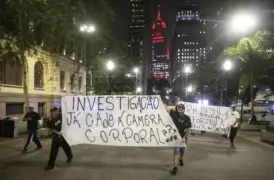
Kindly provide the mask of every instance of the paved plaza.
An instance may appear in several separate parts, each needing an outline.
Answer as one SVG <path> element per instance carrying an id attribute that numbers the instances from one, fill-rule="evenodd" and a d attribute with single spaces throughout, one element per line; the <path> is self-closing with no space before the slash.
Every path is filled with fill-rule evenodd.
<path id="1" fill-rule="evenodd" d="M 50 139 L 42 140 L 44 146 L 43 150 L 30 152 L 24 155 L 19 152 L 24 143 L 24 139 L 10 140 L 0 140 L 0 147 L 1 156 L 0 161 L 0 174 L 1 180 L 27 180 L 31 179 L 48 180 L 165 180 L 176 179 L 197 180 L 197 179 L 206 180 L 273 180 L 274 176 L 274 149 L 270 146 L 264 146 L 260 144 L 249 141 L 240 137 L 237 140 L 237 149 L 230 148 L 227 140 L 217 135 L 206 134 L 205 136 L 198 135 L 190 137 L 189 144 L 185 158 L 185 166 L 181 168 L 175 177 L 168 172 L 172 169 L 172 148 L 153 148 L 131 147 L 119 147 L 99 146 L 81 145 L 73 147 L 73 152 L 75 157 L 73 162 L 69 167 L 65 162 L 66 158 L 62 149 L 60 149 L 57 164 L 54 170 L 45 172 L 43 168 L 48 159 L 49 151 Z M 10 152 L 4 152 L 5 149 Z M 34 145 L 31 146 L 34 150 Z"/>

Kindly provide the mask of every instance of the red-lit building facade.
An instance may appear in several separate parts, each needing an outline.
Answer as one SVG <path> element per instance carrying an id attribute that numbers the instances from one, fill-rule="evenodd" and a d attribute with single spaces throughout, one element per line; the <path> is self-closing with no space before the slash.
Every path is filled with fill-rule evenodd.
<path id="1" fill-rule="evenodd" d="M 170 72 L 169 65 L 170 67 L 169 62 L 170 57 L 169 50 L 169 43 L 167 39 L 166 27 L 166 23 L 161 17 L 160 11 L 158 11 L 157 17 L 155 21 L 152 24 L 152 58 L 151 69 L 153 76 L 157 79 L 169 79 Z"/>

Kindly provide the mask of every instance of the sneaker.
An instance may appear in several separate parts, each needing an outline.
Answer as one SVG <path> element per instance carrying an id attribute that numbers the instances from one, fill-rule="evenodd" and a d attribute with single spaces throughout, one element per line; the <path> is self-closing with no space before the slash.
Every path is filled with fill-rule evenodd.
<path id="1" fill-rule="evenodd" d="M 35 149 L 35 150 L 39 150 L 42 149 L 42 146 L 40 146 Z"/>
<path id="2" fill-rule="evenodd" d="M 54 169 L 54 166 L 47 165 L 44 169 L 45 169 L 45 171 L 51 170 Z"/>
<path id="3" fill-rule="evenodd" d="M 71 156 L 71 157 L 67 159 L 67 163 L 71 163 L 73 158 L 73 156 Z"/>
<path id="4" fill-rule="evenodd" d="M 22 152 L 24 155 L 27 151 L 27 149 L 23 149 Z"/>
<path id="5" fill-rule="evenodd" d="M 174 167 L 171 172 L 171 174 L 176 175 L 178 170 L 178 168 L 176 167 Z"/>
<path id="6" fill-rule="evenodd" d="M 180 159 L 179 162 L 180 166 L 184 166 L 184 164 L 183 159 Z"/>

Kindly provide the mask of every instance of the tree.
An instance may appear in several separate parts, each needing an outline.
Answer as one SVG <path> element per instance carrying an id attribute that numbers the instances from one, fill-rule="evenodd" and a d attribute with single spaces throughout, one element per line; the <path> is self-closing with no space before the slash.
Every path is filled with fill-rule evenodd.
<path id="1" fill-rule="evenodd" d="M 28 70 L 27 55 L 39 47 L 53 54 L 62 54 L 65 49 L 68 56 L 74 55 L 76 60 L 83 59 L 85 52 L 83 52 L 85 44 L 83 43 L 84 39 L 87 39 L 87 43 L 91 43 L 91 38 L 82 36 L 79 31 L 79 24 L 91 21 L 96 22 L 100 32 L 96 36 L 92 38 L 92 43 L 105 43 L 110 37 L 108 23 L 113 16 L 113 12 L 104 0 L 80 0 L 76 1 L 72 0 L 49 0 L 45 1 L 37 0 L 1 0 L 0 5 L 0 47 L 1 51 L 0 56 L 0 60 L 18 60 L 23 66 L 24 73 L 23 74 L 23 82 L 25 105 L 29 107 L 28 94 L 28 89 L 26 79 Z"/>
<path id="2" fill-rule="evenodd" d="M 231 59 L 235 67 L 239 70 L 234 72 L 241 78 L 240 84 L 245 88 L 249 86 L 250 87 L 251 107 L 251 114 L 253 118 L 254 112 L 254 86 L 258 84 L 261 79 L 265 78 L 269 79 L 272 78 L 268 72 L 273 68 L 274 64 L 274 55 L 272 50 L 273 46 L 272 46 L 274 36 L 271 32 L 265 31 L 260 31 L 255 34 L 250 38 L 245 38 L 241 39 L 238 45 L 226 48 L 221 56 L 222 59 L 227 58 Z"/>

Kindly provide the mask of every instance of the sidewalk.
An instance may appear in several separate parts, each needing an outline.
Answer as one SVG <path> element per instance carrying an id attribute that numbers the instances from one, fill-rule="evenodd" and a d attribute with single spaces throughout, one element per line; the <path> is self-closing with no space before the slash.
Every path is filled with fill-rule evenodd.
<path id="1" fill-rule="evenodd" d="M 13 138 L 0 138 L 0 160 L 14 156 L 22 154 L 21 150 L 22 150 L 24 145 L 26 141 L 27 136 L 25 135 L 20 135 L 20 137 L 12 139 Z M 41 142 L 44 147 L 49 146 L 50 142 L 50 139 L 40 139 Z M 35 144 L 32 141 L 29 147 L 30 151 L 31 150 L 36 148 Z"/>
<path id="2" fill-rule="evenodd" d="M 269 143 L 262 141 L 261 142 L 260 136 L 260 132 L 256 131 L 239 131 L 237 136 L 238 136 L 245 139 L 255 143 L 260 144 L 264 146 L 270 147 L 274 149 L 274 145 L 273 143 Z"/>

